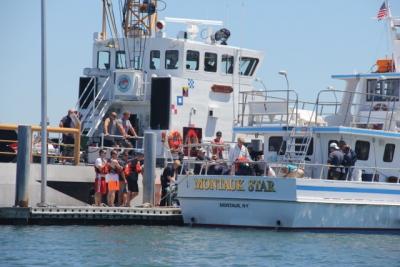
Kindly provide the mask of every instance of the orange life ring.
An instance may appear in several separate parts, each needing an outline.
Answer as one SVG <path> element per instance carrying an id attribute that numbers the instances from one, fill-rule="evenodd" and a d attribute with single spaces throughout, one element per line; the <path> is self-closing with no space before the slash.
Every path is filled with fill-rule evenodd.
<path id="1" fill-rule="evenodd" d="M 387 111 L 388 109 L 387 105 L 383 103 L 376 103 L 378 104 L 374 105 L 373 110 L 376 111 Z"/>
<path id="2" fill-rule="evenodd" d="M 179 131 L 173 130 L 173 132 L 172 130 L 168 136 L 168 142 L 170 149 L 176 150 L 180 148 L 182 144 L 182 137 Z"/>

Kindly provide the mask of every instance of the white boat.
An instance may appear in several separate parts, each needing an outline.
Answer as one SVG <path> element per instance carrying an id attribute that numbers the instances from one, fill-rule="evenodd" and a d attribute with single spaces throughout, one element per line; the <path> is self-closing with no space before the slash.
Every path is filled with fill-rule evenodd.
<path id="1" fill-rule="evenodd" d="M 177 155 L 171 152 L 169 139 L 176 138 L 179 143 L 201 142 L 211 140 L 217 130 L 225 132 L 224 138 L 230 140 L 232 133 L 232 122 L 237 115 L 237 105 L 239 98 L 239 92 L 252 90 L 256 72 L 263 58 L 263 52 L 228 45 L 230 32 L 223 25 L 222 21 L 174 18 L 159 19 L 158 10 L 164 8 L 163 3 L 155 0 L 128 0 L 118 9 L 119 5 L 111 0 L 103 0 L 103 22 L 101 32 L 93 35 L 92 66 L 84 69 L 79 81 L 79 99 L 75 105 L 81 116 L 81 129 L 83 151 L 86 156 L 80 161 L 75 156 L 75 166 L 58 164 L 64 161 L 57 152 L 52 155 L 53 161 L 49 164 L 48 181 L 48 203 L 60 205 L 81 204 L 87 203 L 92 193 L 91 185 L 94 178 L 93 164 L 103 143 L 103 121 L 112 111 L 119 115 L 128 110 L 131 114 L 130 120 L 141 137 L 147 129 L 157 133 L 157 158 L 160 165 Z M 0 193 L 0 206 L 14 205 L 12 196 L 15 188 L 16 126 L 8 125 L 0 125 L 0 169 L 5 170 L 0 173 L 0 190 L 8 193 Z M 38 203 L 40 194 L 40 165 L 32 164 L 30 194 L 32 204 Z M 174 36 L 167 36 L 166 31 L 168 24 L 182 24 L 183 29 Z M 120 29 L 116 27 L 118 14 L 122 14 L 123 25 Z M 141 150 L 142 139 L 139 138 L 136 149 Z M 55 143 L 59 144 L 60 135 L 57 134 Z"/>
<path id="2" fill-rule="evenodd" d="M 186 224 L 209 225 L 244 226 L 291 229 L 346 229 L 369 230 L 400 230 L 400 170 L 399 166 L 400 128 L 400 19 L 392 17 L 389 11 L 385 19 L 390 29 L 392 52 L 389 58 L 378 60 L 376 71 L 369 73 L 358 73 L 346 75 L 333 75 L 332 78 L 346 81 L 345 90 L 323 90 L 319 92 L 316 101 L 312 103 L 300 101 L 297 93 L 288 89 L 280 91 L 242 91 L 238 115 L 234 122 L 233 132 L 237 135 L 244 135 L 247 139 L 254 138 L 261 139 L 263 146 L 253 146 L 253 150 L 261 150 L 265 160 L 276 173 L 276 177 L 267 176 L 265 167 L 260 176 L 226 175 L 181 175 L 179 179 L 178 196 Z M 353 167 L 339 167 L 346 174 L 339 180 L 327 180 L 329 168 L 333 167 L 327 164 L 330 145 L 334 143 L 338 144 L 344 141 L 355 151 L 358 159 Z M 290 179 L 282 169 L 289 166 L 300 171 Z M 247 164 L 263 164 L 263 162 L 251 162 Z"/>

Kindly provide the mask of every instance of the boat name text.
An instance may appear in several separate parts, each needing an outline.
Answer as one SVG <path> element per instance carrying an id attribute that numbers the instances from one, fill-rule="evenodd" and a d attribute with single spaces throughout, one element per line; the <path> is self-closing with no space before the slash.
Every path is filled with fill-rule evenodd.
<path id="1" fill-rule="evenodd" d="M 195 190 L 209 190 L 232 191 L 246 191 L 245 188 L 250 192 L 275 192 L 275 185 L 273 181 L 258 179 L 251 179 L 247 180 L 247 188 L 245 185 L 245 179 L 221 179 L 199 178 L 194 179 L 195 183 Z"/>

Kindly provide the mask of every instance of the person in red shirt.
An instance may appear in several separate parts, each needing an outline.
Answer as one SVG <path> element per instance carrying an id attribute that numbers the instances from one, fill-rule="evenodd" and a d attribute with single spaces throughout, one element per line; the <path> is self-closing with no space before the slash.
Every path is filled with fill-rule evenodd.
<path id="1" fill-rule="evenodd" d="M 222 133 L 221 131 L 217 131 L 215 140 L 213 138 L 212 144 L 218 145 L 216 146 L 212 146 L 212 153 L 214 157 L 214 154 L 217 158 L 218 159 L 223 159 L 223 153 L 224 149 L 223 144 L 224 146 L 224 142 L 222 139 Z"/>
<path id="2" fill-rule="evenodd" d="M 101 205 L 102 195 L 105 195 L 107 192 L 106 176 L 108 173 L 108 163 L 106 157 L 106 151 L 102 149 L 98 152 L 100 157 L 96 159 L 95 164 L 94 166 L 96 175 L 95 182 L 95 203 L 96 207 Z"/>

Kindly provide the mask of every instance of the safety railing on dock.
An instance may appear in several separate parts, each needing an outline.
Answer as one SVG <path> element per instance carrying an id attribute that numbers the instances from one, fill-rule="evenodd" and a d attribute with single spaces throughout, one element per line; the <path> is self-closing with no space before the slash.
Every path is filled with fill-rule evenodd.
<path id="1" fill-rule="evenodd" d="M 79 128 L 71 128 L 51 127 L 47 127 L 47 131 L 49 134 L 68 134 L 73 135 L 75 141 L 74 144 L 65 144 L 61 142 L 61 136 L 57 137 L 57 142 L 53 142 L 48 138 L 48 151 L 47 157 L 50 159 L 58 159 L 59 162 L 72 161 L 76 165 L 78 165 L 80 161 L 80 132 Z M 12 158 L 15 158 L 18 152 L 18 142 L 17 138 L 9 138 L 5 137 L 5 138 L 0 139 L 0 158 L 4 158 L 11 159 L 8 161 L 13 161 Z M 40 157 L 40 149 L 37 147 L 40 147 L 41 138 L 40 136 L 41 126 L 31 126 L 32 131 L 32 135 L 35 135 L 35 138 L 32 138 L 32 153 L 31 157 L 34 161 L 34 159 Z M 17 132 L 18 126 L 11 124 L 0 124 L 0 132 L 15 132 L 15 137 L 17 136 Z M 61 148 L 73 150 L 70 156 L 63 155 L 61 152 Z"/>

